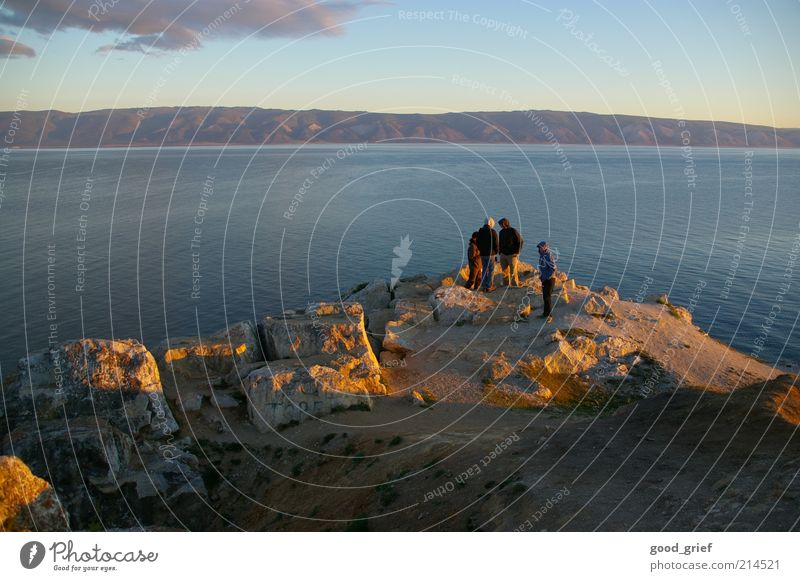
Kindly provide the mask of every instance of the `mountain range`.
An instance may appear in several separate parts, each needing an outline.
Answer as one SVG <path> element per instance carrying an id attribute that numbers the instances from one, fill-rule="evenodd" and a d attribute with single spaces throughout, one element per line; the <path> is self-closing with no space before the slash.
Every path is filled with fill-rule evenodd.
<path id="1" fill-rule="evenodd" d="M 13 147 L 78 147 L 297 144 L 307 143 L 424 142 L 625 145 L 644 146 L 770 147 L 800 147 L 800 128 L 778 128 L 729 122 L 693 121 L 625 115 L 608 115 L 584 112 L 528 111 L 416 114 L 307 110 L 300 111 L 243 107 L 160 107 L 144 109 L 109 109 L 75 113 L 54 110 L 36 111 L 0 112 L 0 128 L 14 127 Z"/>

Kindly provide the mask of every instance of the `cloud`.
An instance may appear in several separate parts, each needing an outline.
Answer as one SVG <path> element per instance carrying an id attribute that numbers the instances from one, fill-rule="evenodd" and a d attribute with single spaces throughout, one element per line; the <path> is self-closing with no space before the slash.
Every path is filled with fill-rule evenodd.
<path id="1" fill-rule="evenodd" d="M 35 57 L 36 54 L 34 49 L 17 41 L 13 38 L 5 35 L 0 35 L 0 58 L 30 58 Z"/>
<path id="2" fill-rule="evenodd" d="M 164 51 L 198 47 L 211 36 L 242 37 L 251 34 L 262 37 L 295 37 L 332 27 L 323 34 L 333 35 L 342 33 L 341 24 L 355 15 L 362 5 L 371 4 L 371 0 L 359 0 L 316 3 L 308 0 L 40 0 L 6 0 L 0 7 L 0 24 L 32 29 L 43 34 L 49 34 L 57 30 L 78 29 L 99 33 L 118 33 L 122 37 L 114 44 L 101 47 L 100 51 L 119 50 L 142 51 L 153 49 Z"/>

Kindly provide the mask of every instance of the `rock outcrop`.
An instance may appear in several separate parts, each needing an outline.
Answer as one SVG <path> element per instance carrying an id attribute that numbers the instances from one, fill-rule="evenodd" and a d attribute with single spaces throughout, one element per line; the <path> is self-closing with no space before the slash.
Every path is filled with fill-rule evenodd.
<path id="1" fill-rule="evenodd" d="M 386 389 L 382 381 L 380 366 L 370 344 L 365 327 L 364 310 L 360 303 L 317 303 L 309 306 L 303 314 L 288 315 L 280 318 L 265 317 L 260 326 L 262 338 L 269 361 L 263 367 L 253 370 L 241 384 L 248 403 L 248 415 L 259 430 L 266 431 L 291 423 L 328 414 L 335 410 L 356 407 L 370 409 L 372 395 L 386 394 Z"/>
<path id="2" fill-rule="evenodd" d="M 377 279 L 371 282 L 349 294 L 344 300 L 348 302 L 355 302 L 361 304 L 363 310 L 368 316 L 371 312 L 387 308 L 392 298 L 388 283 L 385 280 Z"/>
<path id="3" fill-rule="evenodd" d="M 197 461 L 173 435 L 179 429 L 164 395 L 157 366 L 151 354 L 136 340 L 112 340 L 84 339 L 65 343 L 52 350 L 36 354 L 20 362 L 16 380 L 7 388 L 4 411 L 10 430 L 2 442 L 2 453 L 19 455 L 36 474 L 47 475 L 76 524 L 92 522 L 103 528 L 142 525 L 140 514 L 149 514 L 154 519 L 174 517 L 181 507 L 206 493 L 197 468 Z"/>
<path id="4" fill-rule="evenodd" d="M 248 400 L 248 411 L 250 419 L 258 429 L 265 432 L 288 424 L 317 418 L 335 411 L 354 407 L 371 408 L 370 394 L 384 393 L 385 389 L 379 380 L 379 372 L 361 360 L 343 354 L 340 359 L 327 361 L 327 365 L 307 363 L 308 366 L 295 362 L 272 362 L 263 368 L 254 371 L 246 378 L 244 387 Z"/>
<path id="5" fill-rule="evenodd" d="M 32 474 L 28 466 L 16 456 L 0 456 L 0 532 L 47 531 L 69 531 L 68 517 L 57 496 L 48 482 Z"/>
<path id="6" fill-rule="evenodd" d="M 256 326 L 247 320 L 233 324 L 208 336 L 196 337 L 172 338 L 161 343 L 154 353 L 160 372 L 166 396 L 181 412 L 196 412 L 205 406 L 211 408 L 238 406 L 235 396 L 242 378 L 251 371 L 255 363 L 265 361 Z"/>

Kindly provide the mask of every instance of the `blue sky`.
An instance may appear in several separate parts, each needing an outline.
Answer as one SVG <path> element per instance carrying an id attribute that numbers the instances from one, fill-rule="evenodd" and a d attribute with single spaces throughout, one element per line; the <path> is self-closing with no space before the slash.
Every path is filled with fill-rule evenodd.
<path id="1" fill-rule="evenodd" d="M 0 60 L 0 110 L 16 109 L 17 98 L 24 90 L 26 108 L 74 111 L 121 107 L 212 105 L 416 112 L 507 110 L 529 108 L 737 121 L 786 127 L 800 127 L 800 35 L 800 1 L 788 0 L 770 2 L 674 0 L 535 3 L 521 0 L 441 2 L 324 2 L 312 5 L 302 0 L 161 0 L 151 4 L 146 0 L 41 0 L 34 11 L 30 0 L 5 0 L 0 9 Z"/>

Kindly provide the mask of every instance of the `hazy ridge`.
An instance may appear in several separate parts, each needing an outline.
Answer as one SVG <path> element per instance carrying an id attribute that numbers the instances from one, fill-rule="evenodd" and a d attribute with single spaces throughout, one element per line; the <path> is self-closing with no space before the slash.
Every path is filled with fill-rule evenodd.
<path id="1" fill-rule="evenodd" d="M 786 129 L 726 122 L 692 121 L 634 116 L 550 111 L 527 111 L 421 114 L 404 114 L 316 110 L 298 111 L 244 107 L 162 107 L 149 109 L 109 109 L 78 113 L 43 111 L 0 112 L 0 127 L 15 127 L 13 147 L 70 147 L 221 145 L 256 145 L 263 144 L 437 141 L 467 143 L 582 144 L 648 146 L 682 146 L 686 137 L 692 146 L 727 147 L 800 147 L 800 129 Z"/>

